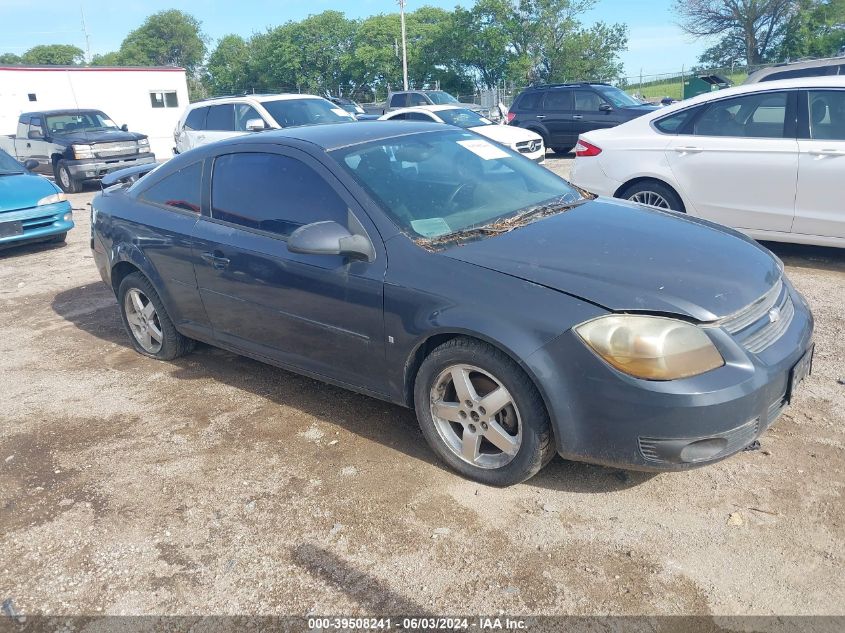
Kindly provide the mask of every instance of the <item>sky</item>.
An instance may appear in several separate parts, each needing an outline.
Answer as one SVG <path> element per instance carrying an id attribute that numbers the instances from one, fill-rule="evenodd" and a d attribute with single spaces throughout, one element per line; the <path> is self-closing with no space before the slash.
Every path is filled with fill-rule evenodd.
<path id="1" fill-rule="evenodd" d="M 0 33 L 0 52 L 20 53 L 37 44 L 64 43 L 86 48 L 81 14 L 84 10 L 92 55 L 116 50 L 127 33 L 140 25 L 149 14 L 174 7 L 187 12 L 201 20 L 204 31 L 214 42 L 226 34 L 235 33 L 245 37 L 290 20 L 296 20 L 330 9 L 343 11 L 349 17 L 356 18 L 398 10 L 396 0 L 237 0 L 123 0 L 119 2 L 96 0 L 0 0 L 0 25 L 19 25 L 14 29 L 3 29 Z M 676 72 L 691 66 L 708 43 L 691 39 L 675 24 L 676 18 L 671 9 L 674 0 L 597 0 L 595 7 L 582 17 L 587 25 L 597 21 L 626 23 L 629 28 L 629 50 L 622 55 L 626 75 L 631 76 Z M 410 11 L 426 4 L 451 9 L 456 5 L 471 6 L 473 0 L 407 0 L 406 7 Z"/>

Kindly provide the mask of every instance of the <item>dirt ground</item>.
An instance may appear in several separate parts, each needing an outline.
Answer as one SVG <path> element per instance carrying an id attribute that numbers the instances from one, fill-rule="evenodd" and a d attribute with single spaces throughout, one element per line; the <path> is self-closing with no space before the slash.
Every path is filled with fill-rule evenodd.
<path id="1" fill-rule="evenodd" d="M 500 614 L 845 614 L 845 459 L 845 250 L 770 245 L 785 261 L 789 276 L 808 299 L 817 319 L 815 371 L 778 423 L 762 438 L 762 450 L 746 452 L 707 468 L 675 474 L 628 473 L 556 459 L 530 482 L 503 490 L 477 485 L 446 470 L 427 448 L 411 412 L 205 346 L 177 362 L 156 362 L 134 353 L 121 326 L 115 297 L 99 278 L 88 249 L 88 204 L 95 190 L 72 196 L 77 226 L 64 246 L 31 246 L 0 253 L 0 601 L 12 599 L 18 611 L 31 614 L 344 614 L 405 613 Z M 566 173 L 569 161 L 550 159 L 547 166 Z"/>

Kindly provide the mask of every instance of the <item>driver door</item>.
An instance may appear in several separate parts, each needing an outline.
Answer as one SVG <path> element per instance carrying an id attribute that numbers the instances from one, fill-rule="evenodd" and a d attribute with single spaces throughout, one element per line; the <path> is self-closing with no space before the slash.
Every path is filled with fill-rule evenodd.
<path id="1" fill-rule="evenodd" d="M 214 331 L 215 338 L 239 349 L 345 383 L 362 385 L 373 391 L 384 392 L 383 280 L 387 262 L 380 236 L 362 209 L 324 166 L 303 152 L 270 145 L 227 146 L 224 153 L 207 162 L 206 183 L 210 178 L 209 205 L 194 231 L 195 267 L 200 293 Z M 287 251 L 286 238 L 297 228 L 307 223 L 332 220 L 351 228 L 349 224 L 359 220 L 378 253 L 372 263 L 340 256 L 298 254 Z"/>

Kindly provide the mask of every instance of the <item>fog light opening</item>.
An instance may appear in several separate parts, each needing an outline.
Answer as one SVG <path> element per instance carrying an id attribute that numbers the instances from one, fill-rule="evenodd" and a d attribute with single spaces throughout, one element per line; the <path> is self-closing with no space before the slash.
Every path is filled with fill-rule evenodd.
<path id="1" fill-rule="evenodd" d="M 72 212 L 67 212 L 69 213 L 64 214 L 63 219 L 64 221 L 68 222 L 72 220 L 73 216 Z"/>
<path id="2" fill-rule="evenodd" d="M 707 460 L 715 458 L 718 454 L 725 450 L 727 446 L 727 438 L 715 437 L 699 440 L 688 444 L 681 450 L 680 457 L 683 462 L 695 462 Z"/>

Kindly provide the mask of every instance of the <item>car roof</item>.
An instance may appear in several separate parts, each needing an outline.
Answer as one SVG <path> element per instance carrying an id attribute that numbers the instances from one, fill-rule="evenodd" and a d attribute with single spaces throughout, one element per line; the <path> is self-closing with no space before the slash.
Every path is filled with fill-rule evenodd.
<path id="1" fill-rule="evenodd" d="M 62 114 L 66 114 L 88 112 L 96 112 L 103 113 L 102 110 L 95 108 L 66 108 L 60 109 L 34 111 L 21 113 L 18 117 L 33 116 L 49 116 Z"/>
<path id="2" fill-rule="evenodd" d="M 210 98 L 190 104 L 189 108 L 204 107 L 212 105 L 242 102 L 242 101 L 247 100 L 255 101 L 259 103 L 288 100 L 305 99 L 315 99 L 324 100 L 324 98 L 316 95 L 295 93 L 283 93 L 279 94 L 252 94 L 215 97 Z"/>
<path id="3" fill-rule="evenodd" d="M 430 112 L 434 113 L 446 110 L 454 110 L 458 109 L 463 110 L 469 109 L 462 105 L 422 105 L 420 106 L 411 106 L 402 108 L 398 108 L 388 113 L 388 115 L 392 115 L 396 113 L 411 112 Z"/>
<path id="4" fill-rule="evenodd" d="M 443 124 L 431 122 L 401 121 L 386 121 L 354 122 L 350 121 L 317 125 L 293 127 L 261 132 L 246 136 L 239 136 L 215 144 L 258 143 L 271 143 L 288 139 L 302 141 L 313 144 L 326 151 L 355 145 L 427 132 L 444 132 Z"/>
<path id="5" fill-rule="evenodd" d="M 845 64 L 845 56 L 807 60 L 801 60 L 793 62 L 787 62 L 765 67 L 751 73 L 746 81 L 760 79 L 771 74 L 782 72 L 815 68 L 823 69 L 829 66 L 833 66 Z"/>

